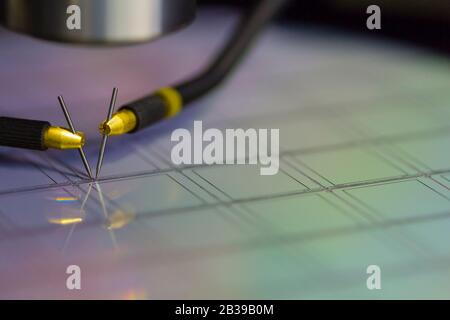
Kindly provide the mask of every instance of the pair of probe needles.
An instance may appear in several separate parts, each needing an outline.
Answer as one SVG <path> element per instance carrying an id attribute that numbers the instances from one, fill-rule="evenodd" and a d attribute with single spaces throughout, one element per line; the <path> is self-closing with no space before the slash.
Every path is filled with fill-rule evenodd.
<path id="1" fill-rule="evenodd" d="M 206 69 L 190 79 L 172 87 L 163 88 L 151 94 L 123 106 L 114 114 L 117 93 L 118 89 L 114 88 L 106 120 L 100 124 L 99 129 L 103 136 L 99 153 L 96 171 L 96 178 L 99 176 L 103 162 L 108 137 L 136 133 L 164 119 L 173 117 L 196 101 L 209 93 L 225 80 L 236 67 L 250 47 L 250 45 L 266 26 L 284 6 L 290 0 L 260 0 L 243 14 L 228 42 Z M 49 122 L 0 117 L 0 145 L 27 149 L 44 150 L 50 148 L 61 149 L 78 149 L 83 163 L 90 178 L 93 179 L 90 167 L 83 150 L 84 140 L 84 135 L 74 129 L 69 113 L 62 97 L 58 98 L 71 131 L 64 128 L 51 126 Z"/>
<path id="2" fill-rule="evenodd" d="M 90 179 L 94 179 L 90 166 L 83 148 L 85 141 L 84 133 L 76 131 L 66 104 L 61 94 L 58 98 L 59 103 L 63 112 L 69 128 L 65 128 L 57 126 L 53 126 L 47 121 L 42 121 L 5 117 L 0 117 L 0 145 L 3 146 L 44 151 L 48 149 L 67 150 L 78 149 L 79 154 L 85 168 L 86 172 Z M 97 179 L 100 174 L 104 158 L 108 135 L 101 131 L 103 135 L 97 163 L 95 179 Z M 118 89 L 114 87 L 106 121 L 110 121 L 113 115 L 117 98 Z"/>
<path id="3" fill-rule="evenodd" d="M 104 134 L 102 140 L 97 163 L 95 179 L 97 179 L 100 174 L 101 170 L 103 164 L 105 151 L 108 138 L 108 135 Z M 58 95 L 58 100 L 67 122 L 70 129 L 73 134 L 77 134 L 77 131 L 75 129 L 69 112 L 63 97 Z M 91 169 L 82 145 L 78 149 L 78 151 L 86 171 L 88 175 L 91 179 L 94 179 Z M 113 114 L 117 99 L 118 89 L 114 88 L 110 102 L 107 117 L 107 121 L 109 121 Z"/>

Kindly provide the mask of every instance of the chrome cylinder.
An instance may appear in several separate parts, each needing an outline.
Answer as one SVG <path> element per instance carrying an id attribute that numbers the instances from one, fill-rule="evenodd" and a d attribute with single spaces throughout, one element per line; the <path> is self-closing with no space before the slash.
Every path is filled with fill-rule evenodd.
<path id="1" fill-rule="evenodd" d="M 40 38 L 55 41 L 88 44 L 107 44 L 111 45 L 147 42 L 188 25 L 195 17 L 196 7 L 196 0 L 0 0 L 0 23 L 9 29 L 31 35 Z"/>

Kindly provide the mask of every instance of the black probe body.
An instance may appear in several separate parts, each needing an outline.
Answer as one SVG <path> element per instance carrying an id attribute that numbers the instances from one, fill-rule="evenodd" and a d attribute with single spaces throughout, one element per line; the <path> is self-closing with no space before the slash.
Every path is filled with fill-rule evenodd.
<path id="1" fill-rule="evenodd" d="M 50 148 L 59 149 L 76 149 L 81 148 L 84 144 L 84 136 L 81 132 L 74 133 L 64 128 L 51 126 L 50 122 L 6 117 L 0 117 L 0 146 L 2 146 L 43 151 Z"/>

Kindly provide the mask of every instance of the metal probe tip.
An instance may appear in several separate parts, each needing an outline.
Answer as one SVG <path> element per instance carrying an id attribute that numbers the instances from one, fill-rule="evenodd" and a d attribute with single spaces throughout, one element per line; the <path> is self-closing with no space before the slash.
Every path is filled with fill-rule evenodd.
<path id="1" fill-rule="evenodd" d="M 134 130 L 137 124 L 137 117 L 132 111 L 125 108 L 126 109 L 122 109 L 113 115 L 112 118 L 101 123 L 99 127 L 101 134 L 111 136 L 123 135 Z"/>
<path id="2" fill-rule="evenodd" d="M 73 123 L 71 119 L 70 114 L 64 100 L 62 96 L 60 96 L 62 95 L 58 96 L 58 100 L 62 109 L 67 122 L 72 132 L 72 133 L 76 134 L 77 133 L 73 125 Z M 93 179 L 92 172 L 82 146 L 81 145 L 78 149 L 79 154 L 81 158 L 86 171 L 88 175 L 91 179 Z M 83 143 L 84 145 L 84 140 Z"/>
<path id="3" fill-rule="evenodd" d="M 45 131 L 43 137 L 43 144 L 48 148 L 52 148 L 61 150 L 74 149 L 78 149 L 83 146 L 85 141 L 84 134 L 80 132 L 76 132 L 75 134 L 67 129 L 59 127 L 49 126 Z"/>
<path id="4" fill-rule="evenodd" d="M 102 132 L 103 136 L 100 149 L 99 154 L 96 170 L 96 178 L 98 178 L 99 174 L 100 174 L 104 158 L 105 151 L 108 138 L 108 134 L 106 132 Z M 111 99 L 107 116 L 105 123 L 108 123 L 111 119 L 114 112 L 118 91 L 118 89 L 114 87 Z"/>

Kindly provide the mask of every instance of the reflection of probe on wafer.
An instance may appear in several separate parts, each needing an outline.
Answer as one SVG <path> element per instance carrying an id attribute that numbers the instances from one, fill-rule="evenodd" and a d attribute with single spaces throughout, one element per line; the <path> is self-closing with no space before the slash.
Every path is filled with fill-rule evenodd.
<path id="1" fill-rule="evenodd" d="M 42 121 L 30 120 L 4 117 L 0 117 L 0 145 L 5 146 L 26 149 L 38 150 L 57 149 L 61 150 L 72 149 L 78 149 L 82 147 L 85 141 L 84 134 L 80 132 L 76 132 L 74 133 L 67 129 L 60 127 L 51 126 L 50 122 Z"/>

